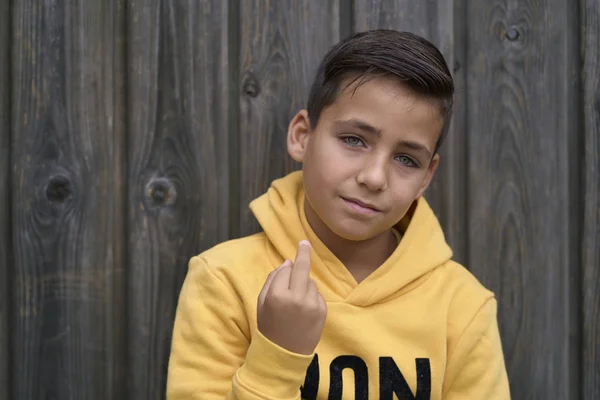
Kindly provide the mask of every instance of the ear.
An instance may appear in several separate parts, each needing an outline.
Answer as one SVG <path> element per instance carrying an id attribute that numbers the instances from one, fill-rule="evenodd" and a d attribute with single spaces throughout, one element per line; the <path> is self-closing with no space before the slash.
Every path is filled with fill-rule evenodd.
<path id="1" fill-rule="evenodd" d="M 307 147 L 311 131 L 311 127 L 307 111 L 305 110 L 301 110 L 291 120 L 288 128 L 287 143 L 288 154 L 297 162 L 303 162 Z"/>
<path id="2" fill-rule="evenodd" d="M 415 199 L 421 197 L 426 189 L 428 188 L 435 173 L 439 164 L 440 157 L 438 153 L 434 155 L 434 156 L 430 162 L 427 173 L 420 189 Z"/>

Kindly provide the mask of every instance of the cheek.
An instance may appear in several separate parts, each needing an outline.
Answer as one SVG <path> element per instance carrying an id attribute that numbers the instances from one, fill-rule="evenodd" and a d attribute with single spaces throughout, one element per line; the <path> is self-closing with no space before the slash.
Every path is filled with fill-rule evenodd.
<path id="1" fill-rule="evenodd" d="M 335 141 L 336 139 L 328 137 L 329 138 L 317 138 L 311 145 L 309 151 L 309 156 L 307 159 L 307 164 L 310 164 L 309 167 L 314 173 L 321 176 L 322 180 L 329 181 L 334 181 L 340 178 L 341 175 L 344 175 L 344 172 L 349 170 L 349 165 L 354 165 L 349 161 L 349 157 L 344 152 L 340 145 Z"/>
<path id="2" fill-rule="evenodd" d="M 338 152 L 334 138 L 329 137 L 324 134 L 319 134 L 321 135 L 315 137 L 313 142 L 310 143 L 310 148 L 311 152 L 315 159 L 323 163 L 327 163 L 330 158 L 336 156 Z"/>
<path id="3" fill-rule="evenodd" d="M 328 176 L 331 175 L 327 172 L 330 168 L 328 160 L 321 146 L 316 141 L 309 144 L 303 164 L 304 183 L 308 194 L 311 200 L 315 200 L 319 193 L 322 192 L 321 188 L 328 186 Z"/>
<path id="4" fill-rule="evenodd" d="M 414 173 L 409 176 L 404 176 L 396 177 L 391 185 L 392 189 L 391 194 L 393 200 L 393 204 L 397 205 L 399 209 L 410 206 L 417 196 L 420 190 L 425 174 L 421 173 Z"/>

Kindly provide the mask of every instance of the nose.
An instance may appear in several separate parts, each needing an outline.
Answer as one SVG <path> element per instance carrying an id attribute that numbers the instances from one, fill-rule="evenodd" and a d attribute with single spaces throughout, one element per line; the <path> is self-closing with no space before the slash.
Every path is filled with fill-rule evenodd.
<path id="1" fill-rule="evenodd" d="M 384 156 L 372 155 L 360 170 L 357 176 L 357 182 L 362 186 L 364 186 L 373 191 L 379 191 L 387 189 L 387 181 L 388 165 L 387 158 Z"/>

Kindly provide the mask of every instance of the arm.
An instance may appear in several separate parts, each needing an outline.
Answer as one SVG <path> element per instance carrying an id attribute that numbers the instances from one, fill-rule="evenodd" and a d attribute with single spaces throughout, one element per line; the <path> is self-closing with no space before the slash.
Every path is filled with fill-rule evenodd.
<path id="1" fill-rule="evenodd" d="M 496 315 L 497 304 L 495 298 L 490 298 L 481 308 L 475 317 L 464 331 L 455 348 L 450 355 L 447 367 L 447 372 L 444 384 L 444 400 L 475 399 L 504 400 L 510 399 L 510 392 L 498 327 Z"/>
<path id="2" fill-rule="evenodd" d="M 251 343 L 248 335 L 249 325 L 241 300 L 231 286 L 212 272 L 201 257 L 194 257 L 190 262 L 189 270 L 181 291 L 174 327 L 167 383 L 167 400 L 218 399 L 259 400 L 279 400 L 298 399 L 306 371 L 313 355 L 302 355 L 289 352 L 270 341 L 257 331 L 253 335 Z"/>

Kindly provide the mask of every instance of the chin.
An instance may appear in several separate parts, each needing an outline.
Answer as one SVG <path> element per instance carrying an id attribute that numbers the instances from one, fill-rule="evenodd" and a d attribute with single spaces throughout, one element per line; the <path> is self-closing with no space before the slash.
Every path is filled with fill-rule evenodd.
<path id="1" fill-rule="evenodd" d="M 364 241 L 371 239 L 383 233 L 382 231 L 370 229 L 364 226 L 352 226 L 356 224 L 343 225 L 339 224 L 327 224 L 330 230 L 338 236 L 346 240 L 353 241 L 357 242 Z"/>

